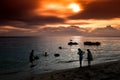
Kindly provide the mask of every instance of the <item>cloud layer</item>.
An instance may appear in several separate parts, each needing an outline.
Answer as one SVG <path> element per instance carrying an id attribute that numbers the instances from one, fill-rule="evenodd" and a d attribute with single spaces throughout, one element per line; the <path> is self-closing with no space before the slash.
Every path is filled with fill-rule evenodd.
<path id="1" fill-rule="evenodd" d="M 95 1 L 85 6 L 83 11 L 77 14 L 73 15 L 68 18 L 72 19 L 107 19 L 116 18 L 120 18 L 120 13 L 119 6 L 120 0 L 95 0 Z"/>
<path id="2" fill-rule="evenodd" d="M 23 23 L 29 25 L 25 27 L 28 27 L 30 25 L 41 25 L 55 23 L 60 23 L 64 22 L 64 19 L 60 18 L 56 16 L 57 17 L 53 16 L 49 16 L 37 15 L 34 11 L 37 7 L 38 9 L 39 3 L 38 5 L 39 1 L 40 0 L 4 0 L 0 1 L 0 25 L 10 25 L 14 26 L 14 24 L 18 24 L 16 23 L 21 22 L 21 24 Z M 16 27 L 19 27 L 19 25 L 16 25 Z"/>
<path id="3" fill-rule="evenodd" d="M 97 28 L 95 29 L 90 32 L 89 33 L 89 29 L 81 28 L 80 28 L 76 26 L 72 26 L 68 27 L 64 27 L 54 28 L 50 28 L 50 27 L 42 29 L 41 31 L 44 31 L 44 35 L 56 35 L 56 36 L 60 35 L 65 36 L 67 35 L 72 36 L 70 35 L 75 36 L 77 35 L 78 36 L 96 36 L 107 37 L 107 36 L 111 37 L 120 36 L 120 29 L 117 29 L 110 26 L 107 26 L 103 28 Z"/>
<path id="4" fill-rule="evenodd" d="M 120 0 L 56 0 L 58 1 L 54 0 L 0 0 L 0 35 L 6 35 L 4 36 L 11 35 L 43 35 L 47 34 L 46 35 L 52 34 L 52 35 L 56 34 L 63 35 L 80 35 L 89 36 L 93 35 L 96 36 L 100 36 L 105 35 L 101 33 L 107 32 L 105 36 L 114 35 L 112 34 L 111 33 L 117 32 L 115 35 L 119 36 L 119 30 L 115 29 L 113 29 L 109 30 L 107 26 L 107 28 L 99 28 L 96 26 L 101 26 L 102 24 L 105 26 L 109 24 L 114 26 L 114 24 L 118 28 L 120 24 L 119 22 L 120 20 L 120 13 L 119 6 Z M 68 7 L 69 3 L 70 5 L 71 3 L 75 3 L 82 7 L 83 9 L 82 11 L 77 13 L 73 13 Z M 84 28 L 86 26 L 91 26 L 91 28 L 95 27 L 98 28 L 91 32 L 89 30 Z M 62 28 L 60 25 L 68 25 L 68 27 L 63 26 Z M 73 26 L 69 26 L 72 25 L 77 25 L 77 27 Z M 80 28 L 82 24 L 82 26 L 84 27 Z M 55 27 L 53 26 L 57 26 L 57 28 Z M 107 20 L 109 21 L 104 21 Z M 48 26 L 49 24 L 49 28 Z"/>

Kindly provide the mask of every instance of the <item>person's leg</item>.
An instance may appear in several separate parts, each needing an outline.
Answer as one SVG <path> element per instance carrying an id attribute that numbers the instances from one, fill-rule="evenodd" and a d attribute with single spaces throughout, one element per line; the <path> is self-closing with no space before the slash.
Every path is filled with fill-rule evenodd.
<path id="1" fill-rule="evenodd" d="M 80 67 L 82 67 L 82 60 L 80 60 Z"/>
<path id="2" fill-rule="evenodd" d="M 88 65 L 90 68 L 91 65 L 91 61 L 89 59 L 88 61 Z"/>

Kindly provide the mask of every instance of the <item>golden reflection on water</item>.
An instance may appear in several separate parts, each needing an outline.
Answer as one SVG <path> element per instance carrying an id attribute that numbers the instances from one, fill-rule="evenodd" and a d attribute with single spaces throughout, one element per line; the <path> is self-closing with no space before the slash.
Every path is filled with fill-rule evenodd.
<path id="1" fill-rule="evenodd" d="M 81 42 L 81 40 L 82 36 L 72 36 L 71 39 L 76 42 Z"/>

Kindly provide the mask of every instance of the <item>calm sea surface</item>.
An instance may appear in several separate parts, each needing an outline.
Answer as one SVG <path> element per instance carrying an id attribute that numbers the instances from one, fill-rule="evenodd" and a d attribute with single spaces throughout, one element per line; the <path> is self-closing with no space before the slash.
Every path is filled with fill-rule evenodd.
<path id="1" fill-rule="evenodd" d="M 104 63 L 104 62 L 115 61 L 120 59 L 120 37 L 86 37 L 76 36 L 73 36 L 69 37 L 5 37 L 1 37 L 0 40 L 0 78 L 3 80 L 9 80 L 15 78 L 19 78 L 23 76 L 29 76 L 34 74 L 38 74 L 58 70 L 66 69 L 79 67 L 79 60 L 78 62 L 79 57 L 77 54 L 77 49 L 80 48 L 86 53 L 86 49 L 90 49 L 93 54 L 94 59 L 92 62 L 92 64 Z M 36 62 L 35 61 L 36 66 L 32 68 L 30 68 L 29 57 L 29 53 L 30 53 L 33 48 L 35 50 L 34 54 L 40 57 L 39 58 Z M 84 46 L 83 42 L 85 42 L 86 41 L 95 41 L 101 42 L 101 45 L 99 46 Z M 72 40 L 75 42 L 79 43 L 79 45 L 69 46 L 68 43 L 71 39 Z M 86 54 L 84 54 L 83 66 L 85 66 L 87 65 Z M 57 53 L 61 55 L 59 57 L 55 57 L 54 54 Z M 45 58 L 44 54 L 46 51 L 49 55 L 46 57 Z M 63 49 L 59 49 L 58 47 L 62 45 Z"/>

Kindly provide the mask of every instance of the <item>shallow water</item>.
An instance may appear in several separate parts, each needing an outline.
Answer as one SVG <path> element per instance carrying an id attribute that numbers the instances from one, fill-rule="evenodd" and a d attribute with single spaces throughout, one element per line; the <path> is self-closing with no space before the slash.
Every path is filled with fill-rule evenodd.
<path id="1" fill-rule="evenodd" d="M 13 78 L 15 76 L 29 76 L 32 74 L 36 74 L 54 71 L 57 70 L 72 68 L 79 67 L 78 55 L 77 54 L 77 49 L 80 48 L 86 53 L 86 49 L 88 49 L 89 48 L 93 54 L 94 58 L 92 64 L 96 64 L 106 62 L 117 60 L 119 60 L 120 58 L 120 37 L 88 37 L 74 36 L 70 36 L 68 37 L 14 37 L 0 38 L 0 77 L 5 78 L 4 76 L 10 77 Z M 32 68 L 30 68 L 29 57 L 29 53 L 30 53 L 33 48 L 35 51 L 35 55 L 39 56 L 40 59 L 35 62 L 36 66 Z M 83 43 L 85 41 L 95 41 L 101 42 L 101 45 L 99 46 L 84 46 Z M 71 39 L 75 42 L 79 43 L 79 45 L 73 46 L 66 45 L 68 44 L 68 43 Z M 86 58 L 86 54 L 84 54 L 83 66 L 86 66 L 87 64 Z M 61 55 L 59 57 L 55 57 L 54 54 L 57 53 Z M 46 51 L 48 54 L 47 58 L 46 56 L 45 58 L 44 54 Z M 59 45 L 63 47 L 63 49 L 58 49 Z M 7 77 L 6 80 L 8 79 Z"/>

